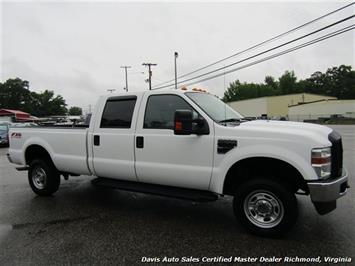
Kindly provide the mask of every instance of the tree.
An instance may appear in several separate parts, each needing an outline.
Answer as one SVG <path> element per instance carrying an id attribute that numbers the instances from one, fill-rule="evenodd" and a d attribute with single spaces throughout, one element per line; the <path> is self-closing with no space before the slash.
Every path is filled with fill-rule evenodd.
<path id="1" fill-rule="evenodd" d="M 276 81 L 274 77 L 270 76 L 266 76 L 264 80 L 265 84 L 269 86 L 273 91 L 273 95 L 277 95 L 281 94 L 280 86 L 279 85 L 278 81 Z"/>
<path id="2" fill-rule="evenodd" d="M 82 115 L 82 108 L 75 106 L 74 106 L 70 108 L 69 111 L 69 115 L 74 115 L 72 116 L 77 115 Z"/>
<path id="3" fill-rule="evenodd" d="M 224 94 L 223 100 L 227 102 L 267 96 L 291 94 L 292 93 L 311 93 L 337 97 L 340 99 L 355 99 L 355 71 L 353 71 L 351 66 L 339 65 L 341 66 L 329 68 L 325 73 L 319 71 L 315 72 L 308 78 L 304 80 L 298 80 L 294 72 L 295 71 L 287 71 L 276 81 L 274 77 L 270 76 L 265 77 L 264 83 L 260 84 L 250 83 L 242 83 L 238 80 L 229 84 L 229 86 Z"/>
<path id="4" fill-rule="evenodd" d="M 62 96 L 58 95 L 55 96 L 53 91 L 45 90 L 44 92 L 38 93 L 29 90 L 29 82 L 25 80 L 21 80 L 19 77 L 14 79 L 7 79 L 4 83 L 0 83 L 0 108 L 20 110 L 31 114 L 35 116 L 65 115 L 67 112 L 65 100 Z"/>
<path id="5" fill-rule="evenodd" d="M 294 71 L 285 71 L 285 72 L 279 79 L 279 86 L 281 94 L 288 94 L 295 93 L 297 92 L 297 88 L 296 84 L 297 78 L 295 75 Z"/>
<path id="6" fill-rule="evenodd" d="M 340 65 L 342 66 L 329 68 L 325 73 L 317 72 L 313 73 L 309 79 L 307 79 L 310 85 L 310 91 L 314 93 L 318 93 L 336 97 L 340 99 L 355 99 L 355 71 L 353 71 L 351 66 Z"/>
<path id="7" fill-rule="evenodd" d="M 17 109 L 22 110 L 26 110 L 31 105 L 30 102 L 31 100 L 28 81 L 24 81 L 18 78 L 13 79 L 9 79 L 3 83 L 0 83 L 0 108 Z"/>
<path id="8" fill-rule="evenodd" d="M 235 81 L 229 84 L 229 87 L 227 89 L 224 93 L 224 97 L 221 99 L 225 102 L 229 102 L 234 101 L 238 98 L 238 92 L 239 94 L 238 88 L 240 85 L 240 81 L 238 80 Z"/>
<path id="9" fill-rule="evenodd" d="M 240 83 L 238 79 L 237 81 L 231 83 L 225 92 L 222 100 L 226 102 L 235 101 L 253 98 L 268 96 L 274 95 L 275 94 L 274 90 L 271 86 L 264 84 L 246 83 Z"/>
<path id="10" fill-rule="evenodd" d="M 47 90 L 43 91 L 45 92 L 38 93 L 34 93 L 33 96 L 33 104 L 36 108 L 36 110 L 32 113 L 36 116 L 42 117 L 44 116 L 61 115 L 65 115 L 67 114 L 67 110 L 65 101 L 63 97 L 59 95 L 55 96 L 53 91 Z"/>

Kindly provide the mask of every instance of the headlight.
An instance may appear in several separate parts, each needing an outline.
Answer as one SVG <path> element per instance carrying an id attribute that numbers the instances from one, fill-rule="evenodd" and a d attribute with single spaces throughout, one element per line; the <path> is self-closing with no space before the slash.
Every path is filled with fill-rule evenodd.
<path id="1" fill-rule="evenodd" d="M 330 176 L 331 174 L 331 149 L 332 148 L 329 147 L 325 148 L 318 148 L 312 149 L 312 153 L 311 162 L 313 167 L 316 172 L 318 177 L 322 179 L 324 179 Z"/>

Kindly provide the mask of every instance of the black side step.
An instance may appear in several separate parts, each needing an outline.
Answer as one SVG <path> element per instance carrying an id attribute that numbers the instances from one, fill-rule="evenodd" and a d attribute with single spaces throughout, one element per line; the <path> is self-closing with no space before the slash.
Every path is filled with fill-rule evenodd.
<path id="1" fill-rule="evenodd" d="M 168 186 L 158 185 L 138 182 L 119 180 L 107 178 L 96 178 L 91 181 L 93 185 L 94 185 L 119 189 L 142 193 L 159 195 L 176 198 L 195 201 L 198 202 L 203 202 L 214 201 L 218 199 L 218 195 L 214 193 L 209 191 L 190 189 Z"/>
<path id="2" fill-rule="evenodd" d="M 23 166 L 21 167 L 16 167 L 16 170 L 19 171 L 25 171 L 29 170 L 29 166 Z"/>

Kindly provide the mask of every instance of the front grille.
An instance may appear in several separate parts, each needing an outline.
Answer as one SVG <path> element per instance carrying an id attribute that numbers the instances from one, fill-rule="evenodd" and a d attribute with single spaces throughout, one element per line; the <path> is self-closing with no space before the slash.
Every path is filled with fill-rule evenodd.
<path id="1" fill-rule="evenodd" d="M 337 132 L 335 131 L 331 131 L 333 132 L 329 134 L 328 138 L 331 143 L 332 143 L 331 152 L 331 177 L 336 178 L 334 177 L 339 177 L 342 175 L 343 161 L 343 151 L 341 135 Z"/>

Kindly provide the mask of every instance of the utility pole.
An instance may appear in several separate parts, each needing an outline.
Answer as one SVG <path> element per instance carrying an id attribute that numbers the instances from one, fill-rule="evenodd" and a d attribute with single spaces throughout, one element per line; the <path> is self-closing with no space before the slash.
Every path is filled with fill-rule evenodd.
<path id="1" fill-rule="evenodd" d="M 175 89 L 177 89 L 177 62 L 178 52 L 175 52 L 174 54 L 175 68 Z"/>
<path id="2" fill-rule="evenodd" d="M 151 63 L 144 63 L 141 65 L 146 66 L 148 66 L 149 73 L 148 74 L 149 90 L 151 90 L 151 79 L 152 75 L 151 66 L 157 66 L 157 64 Z"/>
<path id="3" fill-rule="evenodd" d="M 224 92 L 226 89 L 226 84 L 225 71 L 225 63 L 224 65 L 224 69 L 223 67 L 224 71 Z"/>
<path id="4" fill-rule="evenodd" d="M 125 78 L 126 86 L 125 89 L 127 93 L 128 91 L 128 85 L 127 70 L 129 68 L 131 68 L 131 66 L 122 66 L 120 67 L 125 69 Z"/>

